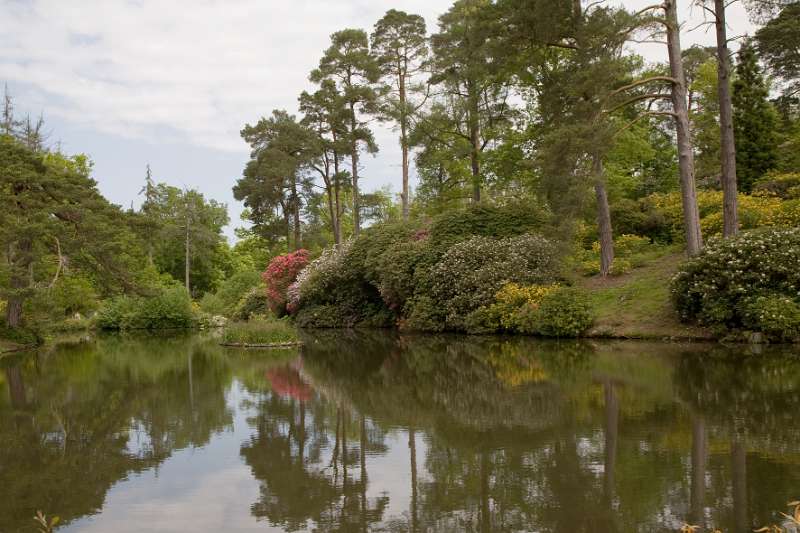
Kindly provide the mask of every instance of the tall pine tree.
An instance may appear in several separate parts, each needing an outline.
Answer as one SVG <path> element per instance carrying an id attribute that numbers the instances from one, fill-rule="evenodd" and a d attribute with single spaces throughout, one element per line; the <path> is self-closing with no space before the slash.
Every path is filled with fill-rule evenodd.
<path id="1" fill-rule="evenodd" d="M 762 70 L 759 66 L 755 50 L 750 42 L 744 42 L 739 51 L 736 78 L 733 84 L 734 130 L 736 145 L 736 162 L 738 179 L 741 191 L 750 192 L 755 181 L 777 165 L 777 113 L 768 99 L 769 91 Z"/>

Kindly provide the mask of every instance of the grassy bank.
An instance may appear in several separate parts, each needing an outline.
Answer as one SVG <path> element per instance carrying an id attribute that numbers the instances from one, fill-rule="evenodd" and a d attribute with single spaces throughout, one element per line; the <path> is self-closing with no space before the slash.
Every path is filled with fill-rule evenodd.
<path id="1" fill-rule="evenodd" d="M 228 324 L 225 328 L 222 337 L 222 344 L 231 346 L 256 347 L 262 346 L 266 347 L 273 346 L 277 347 L 298 344 L 297 331 L 292 323 L 284 320 L 255 320 L 248 322 L 236 322 Z"/>
<path id="2" fill-rule="evenodd" d="M 585 335 L 592 337 L 632 338 L 637 339 L 678 339 L 711 340 L 715 338 L 708 329 L 681 323 L 670 299 L 669 284 L 679 265 L 685 258 L 682 253 L 667 253 L 648 262 L 646 264 L 618 277 L 609 277 L 604 279 L 599 276 L 577 280 L 577 285 L 587 291 L 595 314 L 595 324 Z"/>

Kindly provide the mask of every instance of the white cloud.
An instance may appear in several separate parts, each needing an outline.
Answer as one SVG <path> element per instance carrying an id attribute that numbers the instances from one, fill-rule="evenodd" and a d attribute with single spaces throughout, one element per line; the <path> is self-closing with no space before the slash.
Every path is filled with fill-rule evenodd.
<path id="1" fill-rule="evenodd" d="M 0 0 L 0 79 L 32 85 L 41 93 L 35 99 L 43 103 L 47 113 L 101 132 L 162 141 L 166 130 L 190 143 L 218 149 L 241 151 L 243 147 L 238 133 L 242 125 L 279 106 L 294 110 L 298 93 L 308 86 L 307 73 L 315 67 L 332 31 L 348 26 L 369 28 L 389 6 L 423 13 L 430 22 L 449 4 L 446 0 L 408 2 L 400 7 L 391 2 L 358 2 L 307 0 L 284 2 L 257 0 L 216 1 L 208 0 L 131 1 L 121 0 L 40 0 L 32 3 Z"/>

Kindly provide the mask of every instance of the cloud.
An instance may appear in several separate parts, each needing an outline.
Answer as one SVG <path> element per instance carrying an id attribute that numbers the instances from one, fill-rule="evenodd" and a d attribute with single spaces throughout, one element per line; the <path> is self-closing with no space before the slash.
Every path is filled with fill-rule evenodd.
<path id="1" fill-rule="evenodd" d="M 243 151 L 238 132 L 243 124 L 277 107 L 295 110 L 297 94 L 308 86 L 307 73 L 315 67 L 331 33 L 346 26 L 369 28 L 393 2 L 361 2 L 306 0 L 283 2 L 260 0 L 171 0 L 167 1 L 85 0 L 73 2 L 46 0 L 27 2 L 0 0 L 0 79 L 28 84 L 37 90 L 34 100 L 43 103 L 47 113 L 99 132 L 163 142 L 171 139 L 220 150 Z M 448 7 L 448 0 L 407 2 L 402 8 L 424 14 L 432 25 L 436 15 Z"/>

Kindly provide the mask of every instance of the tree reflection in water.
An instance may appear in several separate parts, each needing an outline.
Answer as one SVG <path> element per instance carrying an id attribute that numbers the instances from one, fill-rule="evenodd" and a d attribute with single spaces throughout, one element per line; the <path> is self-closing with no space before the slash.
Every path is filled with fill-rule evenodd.
<path id="1" fill-rule="evenodd" d="M 226 350 L 199 336 L 163 338 L 112 337 L 0 362 L 0 531 L 30 530 L 36 509 L 61 516 L 67 524 L 76 518 L 102 512 L 107 491 L 119 481 L 162 464 L 181 448 L 202 447 L 230 433 L 238 414 L 247 436 L 235 442 L 239 461 L 229 468 L 245 468 L 257 488 L 247 514 L 236 521 L 262 521 L 288 531 L 520 531 L 581 532 L 674 531 L 685 521 L 741 532 L 771 521 L 797 493 L 800 427 L 794 422 L 800 405 L 800 358 L 770 351 L 757 355 L 700 345 L 556 342 L 519 339 L 416 336 L 377 332 L 307 332 L 303 350 L 267 353 Z M 231 389 L 243 391 L 231 400 Z"/>

